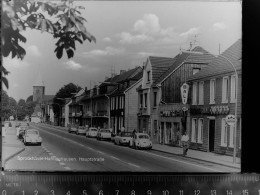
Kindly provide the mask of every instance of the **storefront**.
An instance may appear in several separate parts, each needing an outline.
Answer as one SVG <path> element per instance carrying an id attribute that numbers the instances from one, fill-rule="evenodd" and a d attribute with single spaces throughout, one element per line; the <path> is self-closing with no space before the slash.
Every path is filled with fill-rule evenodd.
<path id="1" fill-rule="evenodd" d="M 187 111 L 183 111 L 183 105 L 181 104 L 168 104 L 164 105 L 160 105 L 159 110 L 160 114 L 159 115 L 159 127 L 160 143 L 163 144 L 179 146 L 180 142 L 181 136 L 186 130 L 189 131 L 186 128 Z"/>

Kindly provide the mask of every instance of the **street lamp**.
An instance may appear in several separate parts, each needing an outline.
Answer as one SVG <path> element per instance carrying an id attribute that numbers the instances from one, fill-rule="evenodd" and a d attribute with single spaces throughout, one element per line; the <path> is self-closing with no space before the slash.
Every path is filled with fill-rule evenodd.
<path id="1" fill-rule="evenodd" d="M 235 101 L 236 99 L 235 104 L 235 118 L 236 120 L 234 124 L 234 130 L 233 134 L 234 144 L 233 159 L 233 163 L 237 162 L 236 161 L 236 132 L 237 128 L 236 130 L 237 126 L 237 109 L 238 93 L 238 74 L 236 69 L 233 63 L 226 57 L 222 55 L 217 56 L 220 57 L 221 57 L 227 60 L 232 66 L 235 72 L 236 76 L 235 84 L 236 86 L 235 85 L 236 94 L 235 94 L 236 96 Z"/>

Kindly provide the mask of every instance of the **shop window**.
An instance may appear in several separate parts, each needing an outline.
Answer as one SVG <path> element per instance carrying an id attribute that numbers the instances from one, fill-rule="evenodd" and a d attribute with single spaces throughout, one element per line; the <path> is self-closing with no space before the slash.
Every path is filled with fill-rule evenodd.
<path id="1" fill-rule="evenodd" d="M 228 77 L 223 77 L 222 88 L 222 103 L 228 103 L 228 93 L 229 79 Z"/>
<path id="2" fill-rule="evenodd" d="M 143 94 L 140 94 L 140 108 L 144 107 L 143 106 Z"/>
<path id="3" fill-rule="evenodd" d="M 228 124 L 226 122 L 225 118 L 223 118 L 222 121 L 221 136 L 221 146 L 227 146 L 227 134 Z"/>
<path id="4" fill-rule="evenodd" d="M 236 82 L 237 78 L 236 80 L 236 75 L 232 75 L 231 78 L 231 103 L 235 103 L 237 98 L 236 95 L 236 88 L 237 80 Z"/>
<path id="5" fill-rule="evenodd" d="M 217 80 L 214 79 L 210 80 L 210 104 L 215 104 L 215 97 L 216 93 L 215 95 L 216 85 L 216 81 Z"/>
<path id="6" fill-rule="evenodd" d="M 199 105 L 203 105 L 204 103 L 204 82 L 202 81 L 200 82 L 199 83 Z"/>
<path id="7" fill-rule="evenodd" d="M 193 83 L 192 96 L 192 103 L 193 105 L 197 105 L 197 82 L 195 82 Z"/>
<path id="8" fill-rule="evenodd" d="M 198 143 L 202 143 L 203 141 L 203 119 L 200 118 L 198 122 Z"/>
<path id="9" fill-rule="evenodd" d="M 196 134 L 196 129 L 197 123 L 197 119 L 193 118 L 192 121 L 192 127 L 191 138 L 191 142 L 196 142 L 196 136 L 195 138 Z"/>
<path id="10" fill-rule="evenodd" d="M 145 109 L 147 106 L 147 93 L 145 93 L 144 96 L 144 102 L 145 100 L 144 104 Z"/>

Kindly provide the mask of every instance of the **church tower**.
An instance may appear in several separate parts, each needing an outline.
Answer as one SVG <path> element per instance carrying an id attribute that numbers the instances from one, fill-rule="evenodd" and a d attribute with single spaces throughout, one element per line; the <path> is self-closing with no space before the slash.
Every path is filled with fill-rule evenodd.
<path id="1" fill-rule="evenodd" d="M 33 86 L 33 101 L 38 103 L 42 103 L 45 93 L 45 87 L 40 73 L 39 75 L 36 82 Z"/>

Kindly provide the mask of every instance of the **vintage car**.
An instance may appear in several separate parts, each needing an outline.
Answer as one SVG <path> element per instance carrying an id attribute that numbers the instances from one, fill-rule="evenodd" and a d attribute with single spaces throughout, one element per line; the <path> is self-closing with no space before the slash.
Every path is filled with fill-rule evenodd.
<path id="1" fill-rule="evenodd" d="M 85 136 L 87 128 L 84 126 L 78 126 L 77 131 L 76 129 L 76 134 L 79 135 L 80 134 L 84 134 Z"/>
<path id="2" fill-rule="evenodd" d="M 22 142 L 24 138 L 25 131 L 29 129 L 29 127 L 26 123 L 26 125 L 21 125 L 18 129 L 18 136 L 17 134 L 18 138 L 18 140 L 19 138 Z"/>
<path id="3" fill-rule="evenodd" d="M 144 133 L 136 133 L 136 135 L 135 133 L 129 143 L 129 146 L 133 148 L 140 149 L 152 149 L 152 143 L 148 134 Z"/>
<path id="4" fill-rule="evenodd" d="M 97 134 L 97 140 L 99 140 L 106 139 L 111 140 L 111 130 L 109 129 L 100 129 Z"/>
<path id="5" fill-rule="evenodd" d="M 115 136 L 114 141 L 115 144 L 118 145 L 129 145 L 129 143 L 132 138 L 132 132 L 120 132 L 119 134 Z"/>
<path id="6" fill-rule="evenodd" d="M 41 145 L 42 143 L 42 139 L 39 134 L 39 131 L 35 129 L 27 129 L 29 130 L 25 130 L 24 139 L 24 145 L 32 144 Z"/>
<path id="7" fill-rule="evenodd" d="M 95 137 L 93 138 L 97 137 L 97 128 L 91 127 L 87 130 L 86 135 L 86 137 Z"/>
<path id="8" fill-rule="evenodd" d="M 76 133 L 78 128 L 78 125 L 68 125 L 68 131 L 69 133 L 73 132 Z"/>

